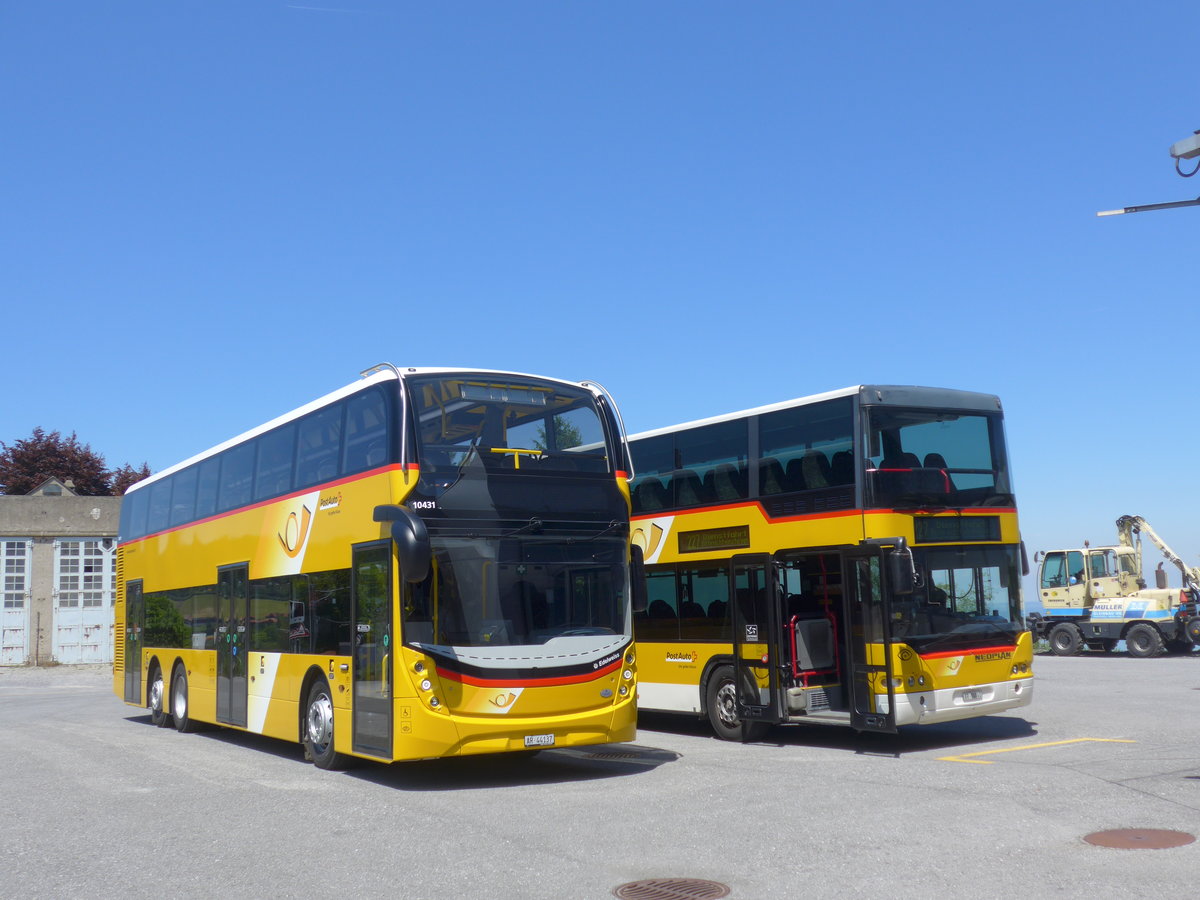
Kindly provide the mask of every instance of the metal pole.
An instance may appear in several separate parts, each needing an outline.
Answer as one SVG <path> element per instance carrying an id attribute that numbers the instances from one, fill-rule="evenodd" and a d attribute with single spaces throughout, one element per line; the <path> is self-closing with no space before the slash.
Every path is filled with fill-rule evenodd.
<path id="1" fill-rule="evenodd" d="M 1193 200 L 1179 201 L 1136 206 L 1098 212 L 1096 215 L 1100 217 L 1147 211 L 1195 206 L 1200 205 L 1200 197 Z"/>

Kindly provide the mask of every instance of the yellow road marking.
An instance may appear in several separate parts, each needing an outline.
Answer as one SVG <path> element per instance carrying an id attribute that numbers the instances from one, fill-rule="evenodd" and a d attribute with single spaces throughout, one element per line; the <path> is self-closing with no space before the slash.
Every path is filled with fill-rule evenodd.
<path id="1" fill-rule="evenodd" d="M 974 753 L 943 757 L 938 758 L 939 761 L 950 761 L 985 765 L 994 763 L 989 760 L 980 760 L 973 758 L 983 756 L 1064 745 L 1088 742 L 1121 743 L 1137 743 L 1133 740 L 1116 739 L 1080 738 L 1017 747 L 1005 748 Z"/>

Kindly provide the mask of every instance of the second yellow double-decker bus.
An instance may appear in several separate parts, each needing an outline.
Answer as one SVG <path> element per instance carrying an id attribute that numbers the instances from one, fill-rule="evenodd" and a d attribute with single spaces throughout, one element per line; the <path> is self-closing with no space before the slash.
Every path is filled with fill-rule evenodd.
<path id="1" fill-rule="evenodd" d="M 124 497 L 118 549 L 114 689 L 127 703 L 149 708 L 153 722 L 185 731 L 205 722 L 302 743 L 316 765 L 333 769 L 355 756 L 384 761 L 582 745 L 631 739 L 635 730 L 627 450 L 616 406 L 599 386 L 500 372 L 384 366 L 348 386 L 137 484 Z"/>
<path id="2" fill-rule="evenodd" d="M 999 399 L 992 395 L 922 387 L 860 386 L 635 435 L 629 441 L 637 476 L 633 482 L 634 538 L 645 554 L 648 605 L 636 618 L 640 708 L 706 715 L 719 737 L 751 740 L 772 722 L 847 725 L 860 730 L 895 731 L 899 725 L 944 722 L 1020 707 L 1032 701 L 1032 644 L 1021 613 L 1020 578 L 1027 568 L 1020 543 Z"/>

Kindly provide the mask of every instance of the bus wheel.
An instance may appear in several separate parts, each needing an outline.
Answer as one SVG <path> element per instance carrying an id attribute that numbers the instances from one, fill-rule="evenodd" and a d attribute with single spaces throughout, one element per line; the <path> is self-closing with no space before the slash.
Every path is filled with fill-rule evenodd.
<path id="1" fill-rule="evenodd" d="M 1055 625 L 1051 630 L 1048 637 L 1051 650 L 1055 655 L 1064 656 L 1072 656 L 1079 652 L 1082 642 L 1082 636 L 1080 630 L 1074 623 L 1062 622 Z"/>
<path id="2" fill-rule="evenodd" d="M 766 733 L 766 726 L 762 723 L 747 723 L 740 720 L 737 711 L 737 688 L 735 683 L 733 667 L 721 666 L 713 672 L 708 681 L 706 693 L 706 708 L 710 723 L 717 737 L 723 740 L 748 742 L 762 739 Z"/>
<path id="3" fill-rule="evenodd" d="M 349 762 L 349 756 L 334 751 L 334 710 L 330 689 L 324 679 L 319 679 L 311 685 L 306 705 L 303 743 L 307 756 L 317 767 L 329 770 L 345 768 Z"/>
<path id="4" fill-rule="evenodd" d="M 189 717 L 188 689 L 186 671 L 181 665 L 174 673 L 171 697 L 171 707 L 176 729 L 183 734 L 195 731 L 196 727 Z"/>
<path id="5" fill-rule="evenodd" d="M 1125 635 L 1126 645 L 1129 655 L 1138 658 L 1148 658 L 1156 655 L 1161 651 L 1163 644 L 1162 636 L 1156 627 L 1147 623 L 1139 623 L 1132 626 Z"/>
<path id="6" fill-rule="evenodd" d="M 165 694 L 165 686 L 161 668 L 155 664 L 150 676 L 149 699 L 149 706 L 151 713 L 151 722 L 158 727 L 166 727 L 171 722 L 171 716 L 164 710 Z"/>

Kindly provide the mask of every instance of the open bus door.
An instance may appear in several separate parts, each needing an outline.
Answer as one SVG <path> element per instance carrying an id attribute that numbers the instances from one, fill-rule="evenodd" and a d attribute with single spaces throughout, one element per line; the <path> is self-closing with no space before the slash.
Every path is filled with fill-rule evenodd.
<path id="1" fill-rule="evenodd" d="M 768 554 L 742 554 L 732 557 L 730 577 L 730 607 L 732 615 L 735 680 L 737 687 L 737 713 L 743 723 L 775 724 L 785 720 L 778 655 L 781 644 L 782 618 L 775 562 Z"/>
<path id="2" fill-rule="evenodd" d="M 890 624 L 892 619 L 890 596 L 894 593 L 907 594 L 913 591 L 913 573 L 911 555 L 903 538 L 865 540 L 859 548 L 847 552 L 844 557 L 848 626 L 845 630 L 851 668 L 849 681 L 851 725 L 859 731 L 896 732 L 895 695 L 893 680 Z"/>

